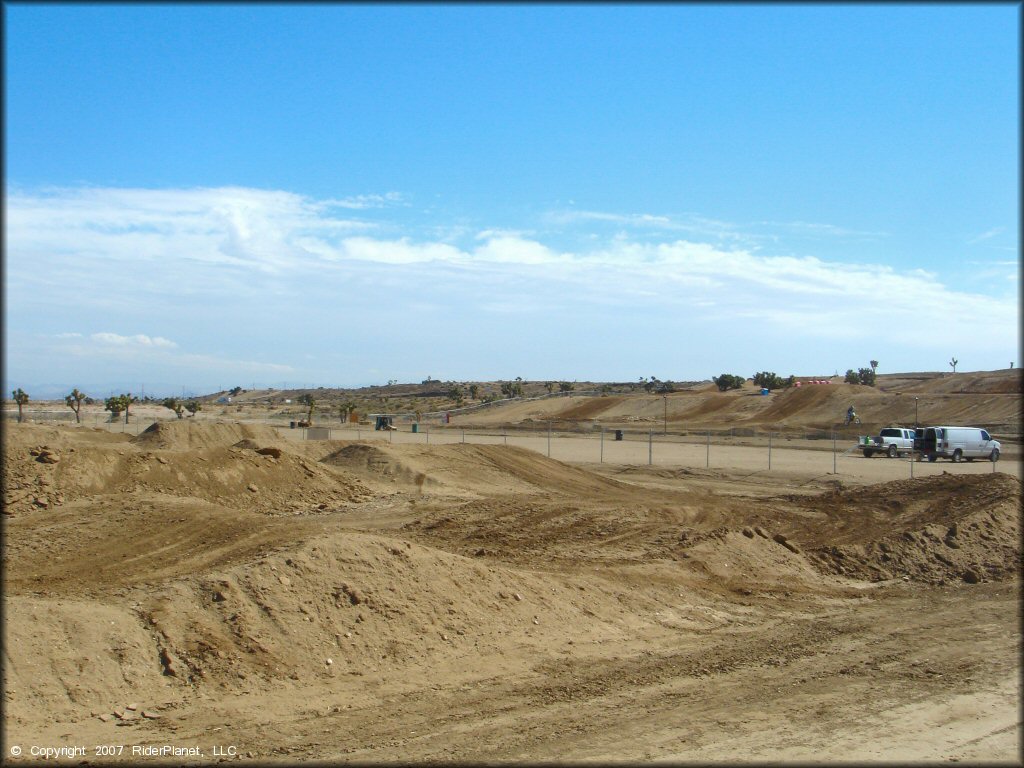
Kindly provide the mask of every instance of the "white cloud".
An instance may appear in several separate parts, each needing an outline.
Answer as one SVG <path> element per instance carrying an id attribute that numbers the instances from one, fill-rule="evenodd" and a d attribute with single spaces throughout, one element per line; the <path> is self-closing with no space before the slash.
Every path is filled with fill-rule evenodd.
<path id="1" fill-rule="evenodd" d="M 393 192 L 382 194 L 370 194 L 324 201 L 324 207 L 336 207 L 360 210 L 376 208 L 384 208 L 405 203 L 401 193 Z"/>
<path id="2" fill-rule="evenodd" d="M 173 348 L 178 347 L 176 343 L 165 338 L 157 336 L 153 337 L 141 334 L 126 336 L 108 332 L 98 332 L 90 335 L 91 339 L 100 343 L 121 346 L 132 346 L 162 348 Z"/>
<path id="3" fill-rule="evenodd" d="M 691 214 L 677 220 L 655 215 L 570 211 L 559 214 L 565 227 L 597 225 L 573 247 L 555 247 L 548 238 L 525 229 L 459 227 L 462 236 L 449 240 L 438 233 L 454 231 L 448 222 L 432 222 L 417 232 L 388 222 L 396 237 L 372 236 L 376 224 L 334 215 L 339 208 L 357 208 L 283 192 L 238 188 L 167 190 L 85 188 L 12 193 L 7 199 L 7 325 L 29 330 L 45 317 L 52 346 L 79 358 L 173 367 L 197 373 L 215 369 L 317 379 L 317 372 L 297 363 L 311 353 L 318 367 L 333 359 L 342 371 L 364 358 L 375 361 L 383 348 L 402 355 L 419 339 L 424 349 L 458 331 L 498 339 L 511 331 L 501 318 L 540 324 L 559 318 L 560 343 L 594 344 L 594 328 L 658 316 L 656 328 L 696 344 L 721 347 L 718 336 L 743 337 L 751 327 L 791 347 L 838 338 L 871 346 L 883 338 L 911 349 L 1017 346 L 1017 301 L 967 292 L 924 270 L 899 270 L 862 256 L 848 262 L 824 260 L 813 255 L 767 256 L 733 225 Z M 984 306 L 936 334 L 922 331 L 921 307 Z M 27 345 L 14 360 L 37 359 L 40 371 L 47 371 L 46 348 L 32 349 L 27 336 L 15 336 L 10 346 Z M 792 221 L 793 228 L 835 236 L 878 234 Z M 122 334 L 106 330 L 86 336 L 59 332 L 65 328 L 147 328 L 156 334 Z M 536 325 L 540 344 L 551 336 L 546 326 Z M 547 232 L 559 216 L 541 216 Z M 1011 261 L 1001 266 L 998 294 Z M 368 208 L 375 197 L 352 199 Z M 641 350 L 645 342 L 632 339 L 626 345 Z M 498 340 L 483 350 L 503 348 Z"/>
<path id="4" fill-rule="evenodd" d="M 1005 227 L 998 226 L 988 230 L 968 240 L 967 243 L 972 245 L 995 237 L 1001 234 L 1005 231 Z"/>

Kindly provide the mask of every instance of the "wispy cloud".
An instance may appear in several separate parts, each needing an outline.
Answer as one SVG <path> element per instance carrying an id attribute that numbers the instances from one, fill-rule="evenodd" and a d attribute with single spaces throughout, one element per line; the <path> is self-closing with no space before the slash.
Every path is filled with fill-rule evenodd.
<path id="1" fill-rule="evenodd" d="M 279 191 L 243 189 L 148 190 L 89 188 L 12 193 L 7 199 L 8 340 L 16 364 L 46 370 L 56 355 L 71 354 L 79 359 L 116 360 L 126 370 L 183 370 L 200 374 L 205 368 L 315 379 L 326 371 L 371 370 L 383 354 L 394 360 L 446 348 L 452 338 L 480 337 L 474 353 L 481 361 L 518 346 L 523 332 L 583 349 L 596 343 L 593 328 L 602 327 L 610 343 L 612 317 L 623 328 L 657 314 L 657 338 L 685 338 L 717 357 L 740 347 L 754 328 L 796 350 L 836 340 L 873 346 L 881 337 L 912 350 L 945 347 L 1016 347 L 1017 305 L 1012 298 L 992 298 L 1005 287 L 975 295 L 943 283 L 937 274 L 921 270 L 898 270 L 864 256 L 847 262 L 804 256 L 764 255 L 736 225 L 688 214 L 686 218 L 576 211 L 545 215 L 536 230 L 477 227 L 454 239 L 429 236 L 447 222 L 416 229 L 394 221 L 385 226 L 398 237 L 381 237 L 374 223 L 336 214 L 350 207 Z M 970 313 L 938 335 L 921 333 L 921 306 L 982 306 L 986 312 Z M 884 234 L 792 221 L 790 227 L 833 237 Z M 590 235 L 571 247 L 549 233 L 557 226 L 581 228 Z M 626 344 L 638 355 L 652 343 L 636 336 Z M 44 334 L 51 344 L 43 344 L 29 330 Z"/>
<path id="2" fill-rule="evenodd" d="M 91 334 L 90 338 L 99 343 L 121 346 L 153 347 L 164 348 L 174 348 L 178 346 L 175 342 L 169 340 L 162 337 L 152 337 L 142 334 L 137 334 L 129 336 L 125 336 L 108 332 L 100 332 Z"/>
<path id="3" fill-rule="evenodd" d="M 828 223 L 797 221 L 780 222 L 776 221 L 760 221 L 757 225 L 784 230 L 803 235 L 842 238 L 871 239 L 888 237 L 890 233 L 882 231 L 862 230 Z"/>
<path id="4" fill-rule="evenodd" d="M 408 204 L 399 192 L 390 192 L 383 194 L 368 194 L 339 199 L 324 200 L 323 207 L 337 207 L 358 210 L 376 209 Z"/>
<path id="5" fill-rule="evenodd" d="M 995 227 L 967 240 L 967 243 L 972 245 L 986 241 L 996 237 L 1006 231 L 1005 227 Z"/>

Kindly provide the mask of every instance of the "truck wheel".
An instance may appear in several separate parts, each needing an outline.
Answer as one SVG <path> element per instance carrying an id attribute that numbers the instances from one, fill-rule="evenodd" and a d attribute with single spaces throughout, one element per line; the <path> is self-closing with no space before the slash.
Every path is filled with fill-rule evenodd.
<path id="1" fill-rule="evenodd" d="M 957 463 L 962 462 L 962 452 L 960 449 L 956 449 L 953 454 L 951 458 L 952 462 Z"/>
<path id="2" fill-rule="evenodd" d="M 998 461 L 1000 454 L 999 449 L 993 449 L 990 455 L 990 461 L 994 462 Z"/>
<path id="3" fill-rule="evenodd" d="M 872 458 L 874 454 L 873 450 L 868 449 L 864 449 L 863 454 L 865 458 Z"/>
<path id="4" fill-rule="evenodd" d="M 930 452 L 927 456 L 928 461 L 930 462 L 934 462 L 938 459 L 937 454 L 931 453 Z"/>
<path id="5" fill-rule="evenodd" d="M 896 444 L 891 444 L 888 449 L 887 453 L 889 458 L 896 458 L 898 454 L 898 450 Z"/>

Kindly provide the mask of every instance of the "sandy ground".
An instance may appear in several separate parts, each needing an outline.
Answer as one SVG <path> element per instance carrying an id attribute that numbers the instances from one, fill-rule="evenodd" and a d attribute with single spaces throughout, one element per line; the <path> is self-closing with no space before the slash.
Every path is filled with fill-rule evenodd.
<path id="1" fill-rule="evenodd" d="M 462 441 L 461 429 L 314 442 L 261 424 L 167 422 L 138 436 L 85 427 L 6 425 L 4 451 L 4 757 L 12 763 L 39 762 L 38 750 L 65 748 L 58 762 L 198 764 L 217 762 L 683 761 L 1021 762 L 1020 667 L 1020 456 L 955 465 L 844 455 L 819 441 L 795 441 L 767 444 L 676 444 L 555 436 L 548 454 L 547 435 Z"/>

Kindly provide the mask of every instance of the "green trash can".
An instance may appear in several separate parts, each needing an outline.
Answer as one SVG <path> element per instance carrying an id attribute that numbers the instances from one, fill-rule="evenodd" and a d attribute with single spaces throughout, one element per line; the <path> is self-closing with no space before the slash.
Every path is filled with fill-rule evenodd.
<path id="1" fill-rule="evenodd" d="M 412 433 L 418 433 L 418 423 L 413 423 L 411 429 Z"/>

